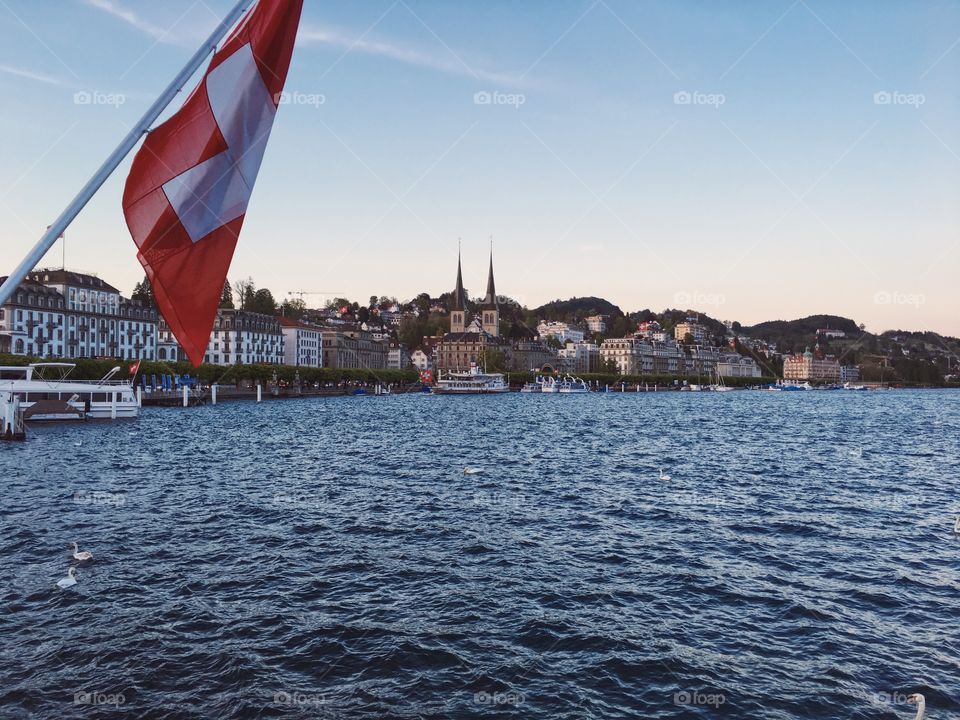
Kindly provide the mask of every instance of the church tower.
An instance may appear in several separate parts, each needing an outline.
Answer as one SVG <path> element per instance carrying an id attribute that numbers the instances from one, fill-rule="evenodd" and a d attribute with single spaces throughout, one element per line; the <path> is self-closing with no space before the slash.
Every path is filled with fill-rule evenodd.
<path id="1" fill-rule="evenodd" d="M 466 300 L 462 279 L 462 275 L 460 253 L 458 248 L 458 263 L 456 283 L 451 306 L 450 319 L 450 333 L 461 333 L 465 332 L 467 323 Z"/>
<path id="2" fill-rule="evenodd" d="M 490 259 L 487 289 L 481 308 L 482 327 L 483 331 L 494 337 L 499 337 L 499 309 L 495 287 L 494 276 L 492 252 L 492 243 L 491 241 Z"/>

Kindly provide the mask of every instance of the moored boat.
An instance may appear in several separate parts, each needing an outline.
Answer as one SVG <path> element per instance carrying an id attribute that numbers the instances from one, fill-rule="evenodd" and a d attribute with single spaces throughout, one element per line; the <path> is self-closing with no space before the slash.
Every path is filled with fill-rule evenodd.
<path id="1" fill-rule="evenodd" d="M 130 380 L 111 380 L 119 371 L 121 367 L 115 367 L 101 380 L 70 380 L 66 378 L 75 367 L 73 363 L 34 363 L 24 367 L 0 367 L 0 392 L 18 400 L 25 419 L 29 421 L 46 420 L 105 419 L 134 418 L 138 416 L 139 406 Z"/>
<path id="2" fill-rule="evenodd" d="M 484 373 L 478 367 L 472 366 L 469 372 L 450 373 L 438 380 L 434 389 L 434 393 L 441 394 L 470 395 L 475 394 L 496 394 L 509 392 L 510 388 L 501 373 Z"/>

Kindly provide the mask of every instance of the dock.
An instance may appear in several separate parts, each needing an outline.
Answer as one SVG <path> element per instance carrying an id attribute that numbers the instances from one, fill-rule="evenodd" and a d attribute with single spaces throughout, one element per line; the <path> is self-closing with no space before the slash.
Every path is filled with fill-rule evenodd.
<path id="1" fill-rule="evenodd" d="M 20 441 L 25 440 L 26 436 L 24 417 L 24 413 L 17 396 L 11 393 L 0 393 L 0 440 L 7 440 Z"/>

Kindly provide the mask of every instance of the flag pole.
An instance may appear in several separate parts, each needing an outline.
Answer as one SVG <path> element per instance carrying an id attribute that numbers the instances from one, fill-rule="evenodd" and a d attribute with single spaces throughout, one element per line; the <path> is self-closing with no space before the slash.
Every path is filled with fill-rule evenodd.
<path id="1" fill-rule="evenodd" d="M 0 306 L 5 303 L 28 274 L 38 263 L 107 179 L 140 140 L 205 60 L 216 48 L 221 40 L 242 15 L 257 0 L 239 0 L 179 73 L 127 135 L 56 220 L 7 279 L 0 288 Z"/>

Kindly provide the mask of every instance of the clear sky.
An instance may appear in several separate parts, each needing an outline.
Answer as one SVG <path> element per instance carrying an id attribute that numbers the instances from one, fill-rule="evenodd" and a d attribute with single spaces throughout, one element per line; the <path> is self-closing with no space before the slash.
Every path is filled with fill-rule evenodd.
<path id="1" fill-rule="evenodd" d="M 280 297 L 294 290 L 347 296 L 439 294 L 454 284 L 457 238 L 462 236 L 465 283 L 473 296 L 484 292 L 489 235 L 494 237 L 498 291 L 531 306 L 575 295 L 600 295 L 627 309 L 689 307 L 746 324 L 826 312 L 849 316 L 871 329 L 929 329 L 960 336 L 960 2 L 873 0 L 486 0 L 371 0 L 355 3 L 308 0 L 287 86 L 292 102 L 280 108 L 230 276 L 250 276 Z M 0 0 L 0 275 L 16 264 L 233 3 L 229 0 Z M 127 293 L 142 276 L 119 204 L 129 158 L 67 233 L 66 266 L 96 273 Z M 61 264 L 59 244 L 46 263 Z"/>

